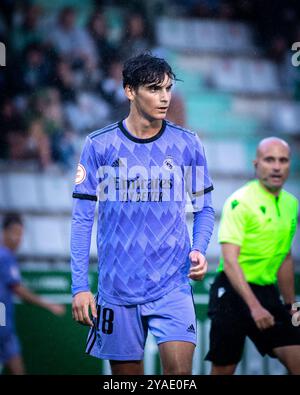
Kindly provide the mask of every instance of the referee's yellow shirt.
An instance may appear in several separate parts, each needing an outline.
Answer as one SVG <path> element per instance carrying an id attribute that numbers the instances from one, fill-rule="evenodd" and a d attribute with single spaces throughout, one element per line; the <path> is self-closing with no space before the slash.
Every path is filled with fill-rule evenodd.
<path id="1" fill-rule="evenodd" d="M 239 263 L 243 271 L 247 281 L 259 285 L 266 285 L 275 283 L 277 280 L 277 272 L 281 264 L 290 250 L 293 238 L 295 234 L 297 226 L 298 208 L 298 201 L 294 196 L 284 190 L 281 190 L 278 197 L 276 197 L 263 188 L 258 180 L 249 182 L 232 194 L 226 201 L 223 209 L 219 232 L 219 243 L 231 243 L 240 246 Z M 217 271 L 223 271 L 224 261 L 222 257 Z"/>

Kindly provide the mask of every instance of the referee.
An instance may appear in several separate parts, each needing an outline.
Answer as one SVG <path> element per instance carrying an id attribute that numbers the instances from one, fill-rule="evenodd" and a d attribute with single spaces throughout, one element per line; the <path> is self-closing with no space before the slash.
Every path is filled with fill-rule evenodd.
<path id="1" fill-rule="evenodd" d="M 212 375 L 233 374 L 241 358 L 246 336 L 251 339 L 261 354 L 277 358 L 288 370 L 290 374 L 300 374 L 300 328 L 292 325 L 292 305 L 295 301 L 294 272 L 291 250 L 292 241 L 296 231 L 298 211 L 298 202 L 295 197 L 281 188 L 288 177 L 290 165 L 290 149 L 286 141 L 270 136 L 259 143 L 254 163 L 257 179 L 249 182 L 230 196 L 224 205 L 219 232 L 219 239 L 222 249 L 222 257 L 217 271 L 219 272 L 211 287 L 208 314 L 211 320 L 210 339 L 210 349 L 205 359 L 212 362 Z"/>

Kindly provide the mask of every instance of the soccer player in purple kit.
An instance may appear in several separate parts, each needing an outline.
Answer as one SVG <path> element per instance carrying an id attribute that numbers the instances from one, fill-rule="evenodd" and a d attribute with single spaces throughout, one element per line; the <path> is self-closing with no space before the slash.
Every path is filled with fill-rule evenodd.
<path id="1" fill-rule="evenodd" d="M 33 304 L 50 311 L 53 314 L 58 316 L 64 314 L 65 310 L 64 306 L 48 302 L 32 292 L 22 284 L 21 277 L 18 264 L 16 260 L 15 252 L 18 248 L 22 239 L 24 230 L 21 217 L 16 213 L 6 214 L 3 220 L 2 245 L 0 245 L 0 301 L 5 308 L 0 312 L 5 314 L 5 320 L 1 315 L 0 336 L 0 365 L 6 366 L 10 373 L 16 375 L 21 375 L 25 374 L 25 370 L 19 341 L 15 330 L 14 315 L 13 294 L 17 295 L 21 299 L 28 303 Z"/>
<path id="2" fill-rule="evenodd" d="M 143 374 L 143 354 L 148 328 L 154 336 L 158 345 L 164 374 L 191 374 L 193 354 L 196 342 L 196 319 L 191 287 L 189 280 L 202 280 L 207 270 L 206 251 L 213 230 L 214 214 L 211 199 L 212 183 L 209 177 L 202 143 L 196 134 L 165 120 L 171 97 L 171 89 L 176 77 L 168 63 L 163 59 L 144 53 L 126 61 L 123 70 L 123 86 L 130 105 L 130 112 L 126 119 L 89 134 L 82 152 L 75 182 L 71 240 L 71 258 L 73 305 L 72 310 L 73 318 L 78 322 L 91 327 L 87 342 L 86 353 L 96 357 L 109 360 L 113 374 Z M 95 300 L 90 290 L 88 280 L 89 252 L 96 200 L 99 200 L 97 238 L 99 284 Z M 193 207 L 193 239 L 191 244 L 186 223 L 186 190 L 189 194 Z"/>

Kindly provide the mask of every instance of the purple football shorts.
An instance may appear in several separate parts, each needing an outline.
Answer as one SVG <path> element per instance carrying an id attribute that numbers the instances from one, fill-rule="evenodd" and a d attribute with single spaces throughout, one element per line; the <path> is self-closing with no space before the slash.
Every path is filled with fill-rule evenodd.
<path id="1" fill-rule="evenodd" d="M 133 305 L 117 305 L 106 302 L 100 296 L 96 295 L 97 311 L 97 319 L 94 319 L 94 324 L 89 333 L 87 341 L 86 353 L 95 357 L 103 359 L 116 360 L 142 360 L 143 358 L 148 328 L 156 340 L 157 344 L 172 341 L 179 341 L 190 342 L 196 345 L 196 317 L 191 285 L 188 283 L 174 289 L 157 300 L 143 304 Z"/>

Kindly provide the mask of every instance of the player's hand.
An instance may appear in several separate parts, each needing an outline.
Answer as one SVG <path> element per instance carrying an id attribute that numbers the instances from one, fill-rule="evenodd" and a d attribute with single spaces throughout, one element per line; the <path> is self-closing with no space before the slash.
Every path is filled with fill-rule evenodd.
<path id="1" fill-rule="evenodd" d="M 254 319 L 255 323 L 259 330 L 263 330 L 267 329 L 271 327 L 275 324 L 275 320 L 272 314 L 267 310 L 260 305 L 250 310 L 251 312 L 252 318 Z"/>
<path id="2" fill-rule="evenodd" d="M 191 279 L 197 281 L 203 280 L 204 277 L 207 271 L 208 264 L 206 258 L 198 251 L 195 250 L 190 252 L 189 256 L 190 262 L 191 260 L 191 265 L 188 276 Z"/>
<path id="3" fill-rule="evenodd" d="M 93 326 L 93 323 L 91 319 L 90 320 L 89 312 L 91 309 L 92 316 L 97 319 L 97 313 L 96 304 L 93 296 L 91 292 L 89 291 L 87 292 L 80 292 L 73 297 L 72 308 L 72 313 L 73 319 L 77 321 L 78 323 L 89 326 Z"/>
<path id="4" fill-rule="evenodd" d="M 65 310 L 66 310 L 64 305 L 54 304 L 49 304 L 48 309 L 51 313 L 55 315 L 60 316 L 65 314 Z"/>

